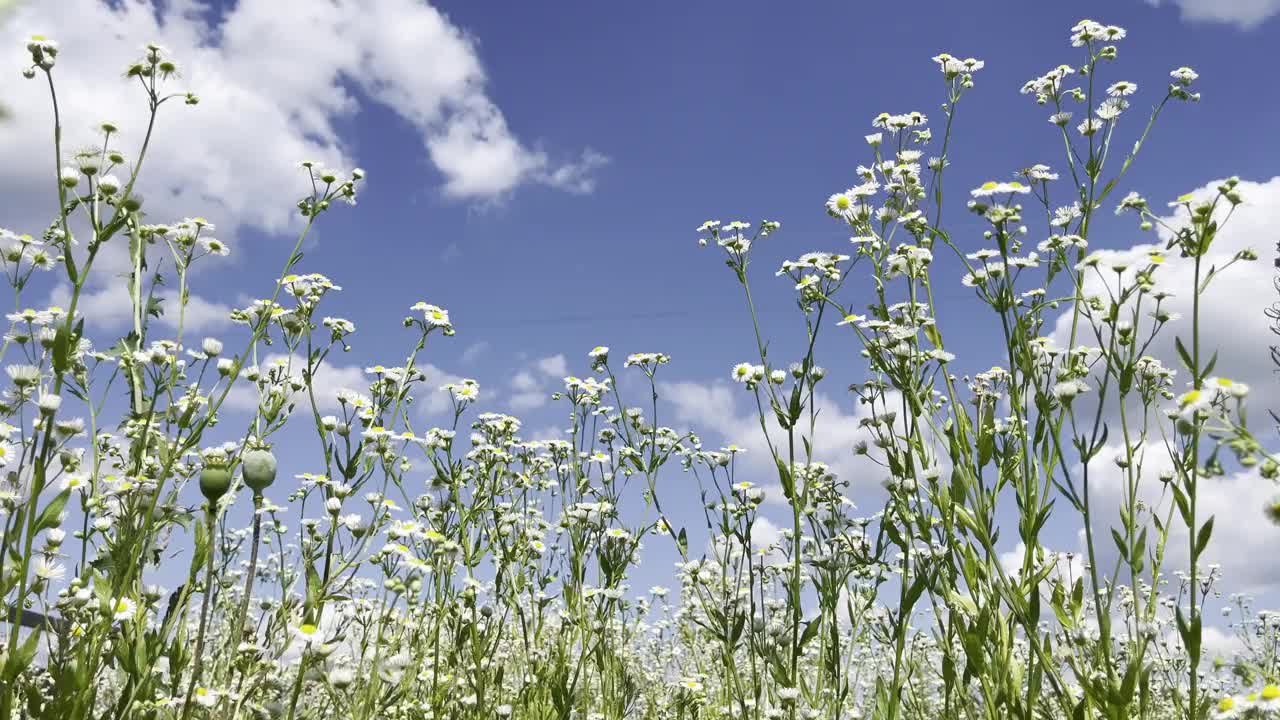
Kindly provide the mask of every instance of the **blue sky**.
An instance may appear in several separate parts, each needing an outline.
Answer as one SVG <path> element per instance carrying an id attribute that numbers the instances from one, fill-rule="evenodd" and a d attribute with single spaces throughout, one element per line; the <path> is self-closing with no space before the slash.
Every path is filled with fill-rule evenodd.
<path id="1" fill-rule="evenodd" d="M 1247 79 L 1280 36 L 1274 21 L 1245 32 L 1233 25 L 1184 23 L 1176 9 L 1138 3 L 938 3 L 923 17 L 839 3 L 809 3 L 803 13 L 780 12 L 775 5 L 696 3 L 665 7 L 588 3 L 556 4 L 443 3 L 451 19 L 477 38 L 493 97 L 518 133 L 564 154 L 588 145 L 610 157 L 590 195 L 573 195 L 542 187 L 524 187 L 480 206 L 439 199 L 439 174 L 410 151 L 414 135 L 389 109 L 372 107 L 352 119 L 350 140 L 372 177 L 359 210 L 332 218 L 312 259 L 321 268 L 337 267 L 351 295 L 373 287 L 397 306 L 424 295 L 451 308 L 460 329 L 455 351 L 481 339 L 491 346 L 470 372 L 493 385 L 522 353 L 537 356 L 565 352 L 575 361 L 600 341 L 622 350 L 653 348 L 673 353 L 680 376 L 721 377 L 729 363 L 752 349 L 739 296 L 714 253 L 696 251 L 693 228 L 707 217 L 774 218 L 784 226 L 758 261 L 761 271 L 812 247 L 833 248 L 844 239 L 820 210 L 823 198 L 851 182 L 853 167 L 868 157 L 861 139 L 876 112 L 936 111 L 942 85 L 928 57 L 941 50 L 981 57 L 988 63 L 959 115 L 955 181 L 958 191 L 1035 162 L 1058 160 L 1058 145 L 1041 109 L 1016 91 L 1021 83 L 1055 64 L 1074 60 L 1065 31 L 1080 16 L 1096 17 L 1131 29 L 1121 49 L 1120 75 L 1144 84 L 1139 106 L 1162 87 L 1168 70 L 1186 63 L 1201 72 L 1202 104 L 1176 107 L 1165 116 L 1131 182 L 1153 198 L 1175 196 L 1210 179 L 1232 174 L 1264 179 L 1276 174 L 1280 151 L 1268 129 L 1280 126 L 1280 99 Z M 788 289 L 764 275 L 758 281 L 781 308 Z M 356 237 L 372 262 L 353 264 L 349 255 Z M 957 283 L 943 291 L 967 298 Z M 376 333 L 376 320 L 360 326 Z"/>
<path id="2" fill-rule="evenodd" d="M 740 292 L 715 249 L 698 249 L 694 230 L 705 218 L 781 220 L 783 229 L 756 250 L 755 281 L 764 320 L 781 358 L 798 329 L 788 284 L 771 276 L 781 260 L 812 250 L 842 251 L 847 234 L 822 211 L 826 197 L 855 183 L 854 167 L 870 158 L 863 139 L 876 113 L 918 110 L 941 120 L 942 80 L 930 58 L 941 50 L 987 62 L 957 115 L 947 215 L 960 246 L 975 250 L 981 241 L 961 206 L 968 189 L 1038 162 L 1061 166 L 1060 138 L 1019 86 L 1057 64 L 1081 62 L 1080 50 L 1069 48 L 1068 28 L 1084 16 L 1129 29 L 1108 80 L 1132 79 L 1141 89 L 1122 127 L 1133 134 L 1177 66 L 1195 67 L 1203 102 L 1168 109 L 1121 192 L 1136 188 L 1158 203 L 1231 174 L 1259 183 L 1259 197 L 1280 200 L 1279 99 L 1269 69 L 1280 41 L 1277 0 L 929 3 L 916 6 L 843 2 L 533 3 L 253 0 L 230 6 L 175 0 L 156 13 L 143 1 L 62 0 L 22 5 L 4 24 L 10 69 L 20 67 L 20 37 L 39 30 L 64 42 L 61 77 L 73 134 L 109 114 L 137 136 L 137 98 L 121 101 L 117 72 L 143 42 L 157 38 L 175 52 L 203 105 L 164 116 L 150 187 L 143 184 L 157 215 L 208 215 L 236 253 L 196 278 L 207 333 L 236 337 L 219 319 L 226 307 L 268 294 L 296 226 L 287 213 L 304 186 L 292 163 L 307 157 L 364 167 L 370 175 L 358 207 L 329 213 L 309 245 L 302 270 L 324 272 L 345 288 L 326 310 L 355 320 L 359 331 L 338 375 L 353 382 L 365 364 L 399 362 L 411 346 L 398 321 L 410 305 L 422 299 L 449 308 L 459 335 L 427 349 L 438 378 L 469 375 L 482 383 L 481 409 L 518 409 L 532 435 L 547 433 L 563 422 L 564 409 L 541 402 L 566 371 L 586 374 L 586 350 L 607 343 L 617 355 L 648 350 L 668 352 L 676 421 L 705 420 L 708 444 L 750 441 L 726 387 L 730 365 L 751 358 L 753 343 Z M 6 224 L 34 233 L 52 213 L 48 193 L 31 190 L 47 178 L 47 100 L 33 84 L 6 83 L 1 98 L 14 114 L 0 134 L 0 189 L 8 193 Z M 939 259 L 940 323 L 966 371 L 995 363 L 954 262 Z M 839 383 L 828 389 L 848 420 L 855 410 L 839 390 L 861 374 L 855 347 L 833 343 L 823 359 Z M 1266 253 L 1280 208 L 1259 201 L 1249 242 Z M 1141 240 L 1128 223 L 1110 222 L 1093 238 L 1096 246 L 1124 249 Z M 105 327 L 118 320 L 118 286 L 108 279 L 96 287 L 95 306 Z M 1254 363 L 1264 384 L 1270 369 Z"/>

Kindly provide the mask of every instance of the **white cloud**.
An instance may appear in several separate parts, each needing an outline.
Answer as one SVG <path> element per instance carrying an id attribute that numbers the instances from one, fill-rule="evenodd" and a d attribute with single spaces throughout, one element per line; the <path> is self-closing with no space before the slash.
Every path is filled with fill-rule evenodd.
<path id="1" fill-rule="evenodd" d="M 431 363 L 418 366 L 425 376 L 425 381 L 416 395 L 418 404 L 424 414 L 429 417 L 451 411 L 452 402 L 448 393 L 440 389 L 443 385 L 460 382 L 463 377 L 447 371 Z M 481 386 L 481 396 L 482 400 L 492 401 L 492 397 L 484 398 L 485 388 Z"/>
<path id="2" fill-rule="evenodd" d="M 516 373 L 511 380 L 511 384 L 512 388 L 518 391 L 529 391 L 539 387 L 539 381 L 532 373 L 526 370 L 523 370 Z"/>
<path id="3" fill-rule="evenodd" d="M 1242 181 L 1237 187 L 1244 200 L 1218 234 L 1201 265 L 1222 267 L 1241 250 L 1252 249 L 1260 255 L 1259 261 L 1237 263 L 1211 282 L 1201 301 L 1201 344 L 1207 358 L 1216 350 L 1219 357 L 1213 373 L 1249 384 L 1251 416 L 1257 424 L 1267 422 L 1266 409 L 1280 409 L 1280 398 L 1267 345 L 1280 340 L 1272 334 L 1264 310 L 1280 299 L 1273 284 L 1274 227 L 1280 226 L 1280 176 L 1265 182 Z M 1194 270 L 1192 259 L 1178 257 L 1174 251 L 1154 275 L 1156 286 L 1174 294 L 1162 306 L 1181 317 L 1168 323 L 1150 351 L 1168 367 L 1178 369 L 1175 391 L 1180 392 L 1189 380 L 1187 371 L 1181 367 L 1174 345 L 1176 336 L 1187 342 L 1191 335 Z M 1133 268 L 1153 250 L 1164 250 L 1167 233 L 1161 233 L 1158 243 L 1137 245 L 1128 250 L 1102 252 L 1104 262 L 1125 262 Z M 1053 336 L 1059 347 L 1069 344 L 1070 312 L 1059 317 Z M 1084 293 L 1107 297 L 1107 291 L 1097 273 L 1087 273 Z M 1221 181 L 1214 181 L 1192 192 L 1197 199 L 1210 199 Z M 1087 329 L 1078 337 L 1078 342 L 1097 344 Z M 1178 216 L 1165 219 L 1174 226 L 1185 224 Z"/>
<path id="4" fill-rule="evenodd" d="M 531 362 L 529 366 L 517 372 L 510 381 L 510 385 L 514 392 L 509 401 L 509 406 L 513 411 L 520 412 L 539 408 L 546 404 L 552 391 L 547 386 L 548 382 L 554 383 L 567 374 L 567 359 L 562 353 L 537 359 Z"/>
<path id="5" fill-rule="evenodd" d="M 1263 310 L 1277 301 L 1272 254 L 1275 227 L 1280 224 L 1280 176 L 1264 182 L 1243 181 L 1237 186 L 1244 200 L 1218 234 L 1202 265 L 1222 267 L 1240 251 L 1250 247 L 1261 255 L 1258 261 L 1237 263 L 1211 282 L 1201 301 L 1201 343 L 1206 356 L 1218 352 L 1215 374 L 1251 385 L 1248 401 L 1252 430 L 1271 447 L 1274 436 L 1267 410 L 1280 410 L 1280 398 L 1267 345 L 1276 341 Z M 1216 514 L 1215 532 L 1204 562 L 1221 563 L 1229 587 L 1262 589 L 1280 583 L 1280 569 L 1255 560 L 1280 534 L 1262 513 L 1262 507 L 1277 491 L 1275 484 L 1259 477 L 1256 472 L 1235 472 L 1226 477 L 1201 481 L 1198 522 Z M 1174 337 L 1191 338 L 1194 266 L 1191 260 L 1168 252 L 1166 261 L 1153 276 L 1158 287 L 1175 294 L 1163 306 L 1182 317 L 1169 323 L 1150 351 L 1168 367 L 1177 369 L 1174 392 L 1181 392 L 1189 379 L 1174 348 Z M 1122 496 L 1122 477 L 1113 460 L 1122 455 L 1122 444 L 1106 447 L 1091 465 L 1091 488 L 1100 501 L 1098 507 L 1117 508 Z M 1169 499 L 1156 476 L 1171 465 L 1162 443 L 1147 443 L 1139 495 L 1152 506 L 1167 507 Z M 1149 252 L 1163 249 L 1168 233 L 1161 234 L 1157 243 L 1137 245 L 1127 250 L 1103 252 L 1105 263 L 1144 259 Z M 1099 552 L 1115 557 L 1107 526 L 1118 522 L 1113 513 L 1094 527 Z M 1059 317 L 1053 338 L 1061 346 L 1068 344 L 1070 312 Z M 1097 274 L 1087 274 L 1085 293 L 1107 295 Z M 1212 198 L 1220 181 L 1211 182 L 1192 192 L 1196 200 Z M 1185 546 L 1185 534 L 1175 513 L 1172 547 Z M 1171 565 L 1185 566 L 1184 553 L 1169 553 Z M 1185 224 L 1185 217 L 1172 216 L 1164 220 L 1175 227 Z M 1091 332 L 1081 336 L 1079 342 L 1096 344 Z M 1108 407 L 1107 416 L 1118 417 L 1118 408 Z M 1113 433 L 1119 420 L 1110 420 Z"/>
<path id="6" fill-rule="evenodd" d="M 491 346 L 488 341 L 481 340 L 471 344 L 466 347 L 460 357 L 460 361 L 465 364 L 469 364 L 473 363 L 488 352 Z"/>
<path id="7" fill-rule="evenodd" d="M 320 411 L 333 411 L 339 407 L 336 397 L 339 390 L 348 389 L 366 393 L 369 381 L 361 367 L 336 365 L 326 359 L 312 378 L 312 385 Z M 244 410 L 255 410 L 258 402 L 257 392 L 242 377 L 233 388 L 226 401 L 228 407 Z M 305 359 L 296 355 L 290 356 L 274 352 L 260 359 L 258 366 L 264 369 L 281 360 L 287 361 L 290 374 L 300 377 L 305 366 Z M 308 402 L 304 391 L 296 395 L 293 400 L 302 408 Z"/>
<path id="8" fill-rule="evenodd" d="M 754 521 L 751 528 L 751 541 L 754 549 L 758 549 L 773 546 L 779 544 L 783 538 L 782 530 L 777 525 L 767 518 L 758 516 Z"/>
<path id="9" fill-rule="evenodd" d="M 221 15 L 199 0 L 175 0 L 157 5 L 147 0 L 61 0 L 56 3 L 29 2 L 17 8 L 0 32 L 0 65 L 12 72 L 31 64 L 22 42 L 29 33 L 47 34 L 62 44 L 55 75 L 67 149 L 100 140 L 89 128 L 107 118 L 122 127 L 120 148 L 135 157 L 146 125 L 145 100 L 139 88 L 120 79 L 120 71 L 150 41 L 168 47 L 183 71 L 171 88 L 197 92 L 202 104 L 194 108 L 171 102 L 162 108 L 155 142 L 148 152 L 140 188 L 157 221 L 199 213 L 227 226 L 249 225 L 276 232 L 296 223 L 294 203 L 305 187 L 297 162 L 309 158 L 346 169 L 357 163 L 351 148 L 339 137 L 338 124 L 361 110 L 357 92 L 392 109 L 420 135 L 424 154 L 443 176 L 443 192 L 450 197 L 483 200 L 507 193 L 531 181 L 575 192 L 587 192 L 604 157 L 588 149 L 576 160 L 559 165 L 515 136 L 487 90 L 487 77 L 474 39 L 441 12 L 420 0 L 242 0 Z M 48 188 L 52 181 L 50 101 L 44 83 L 20 80 L 6 84 L 6 103 L 13 115 L 0 140 L 0 186 L 14 207 L 29 207 L 29 217 L 6 218 L 5 224 L 30 223 L 29 232 L 43 227 L 55 211 Z"/>
<path id="10" fill-rule="evenodd" d="M 565 429 L 552 426 L 536 429 L 531 433 L 524 434 L 526 440 L 533 441 L 541 441 L 545 442 L 561 440 L 566 440 L 568 435 Z"/>
<path id="11" fill-rule="evenodd" d="M 1184 21 L 1197 22 L 1214 22 L 1234 24 L 1245 30 L 1254 28 L 1280 12 L 1280 0 L 1171 0 L 1170 4 L 1176 5 L 1180 10 L 1181 17 Z M 1158 7 L 1166 4 L 1161 0 L 1147 0 L 1148 4 Z"/>
<path id="12" fill-rule="evenodd" d="M 579 160 L 575 162 L 566 163 L 544 175 L 543 180 L 547 184 L 565 191 L 577 194 L 589 194 L 594 191 L 596 180 L 596 171 L 609 163 L 610 159 L 606 156 L 588 147 L 583 152 Z"/>
<path id="13" fill-rule="evenodd" d="M 1044 562 L 1052 562 L 1053 568 L 1045 581 L 1060 580 L 1069 585 L 1077 578 L 1083 577 L 1085 568 L 1083 555 L 1079 553 L 1069 553 L 1056 551 L 1041 547 L 1042 555 L 1035 557 L 1033 567 L 1042 567 Z M 1026 558 L 1027 547 L 1024 541 L 1018 541 L 1013 549 L 999 554 L 998 559 L 1006 573 L 1010 575 L 1019 575 Z"/>
<path id="14" fill-rule="evenodd" d="M 561 354 L 547 357 L 538 360 L 537 367 L 540 372 L 552 379 L 560 379 L 568 374 L 567 361 L 565 355 Z"/>
<path id="15" fill-rule="evenodd" d="M 1206 655 L 1210 657 L 1229 659 L 1233 658 L 1247 649 L 1240 636 L 1234 633 L 1228 633 L 1218 627 L 1211 625 L 1206 625 L 1203 629 L 1202 644 L 1205 650 Z"/>
<path id="16" fill-rule="evenodd" d="M 1263 560 L 1280 537 L 1280 529 L 1268 520 L 1263 509 L 1277 493 L 1276 483 L 1260 477 L 1256 471 L 1238 471 L 1219 478 L 1201 479 L 1198 489 L 1197 524 L 1203 524 L 1211 516 L 1215 518 L 1213 533 L 1201 565 L 1218 564 L 1222 566 L 1225 586 L 1235 591 L 1254 592 L 1276 587 L 1280 582 L 1280 565 Z M 1127 490 L 1124 473 L 1115 465 L 1115 459 L 1124 457 L 1123 444 L 1107 445 L 1091 464 L 1090 485 L 1093 507 L 1104 509 L 1094 521 L 1095 546 L 1100 556 L 1100 567 L 1109 571 L 1117 554 L 1108 527 L 1119 527 L 1118 509 Z M 1171 496 L 1157 476 L 1161 471 L 1172 469 L 1172 464 L 1163 444 L 1154 440 L 1142 446 L 1143 465 L 1138 487 L 1138 498 L 1164 516 L 1170 508 Z M 1175 508 L 1170 522 L 1171 528 L 1165 562 L 1167 567 L 1187 569 L 1187 532 Z"/>
<path id="17" fill-rule="evenodd" d="M 231 310 L 230 306 L 208 300 L 201 296 L 189 294 L 183 318 L 183 324 L 186 329 L 192 332 L 202 332 L 224 327 L 230 324 L 229 314 Z M 178 312 L 178 293 L 165 293 L 166 311 L 165 322 L 176 324 Z"/>
<path id="18" fill-rule="evenodd" d="M 546 404 L 548 399 L 546 393 L 541 391 L 528 391 L 526 392 L 517 392 L 512 395 L 509 401 L 509 405 L 512 410 L 517 412 L 521 412 L 541 407 Z"/>
<path id="19" fill-rule="evenodd" d="M 720 381 L 707 384 L 686 381 L 659 383 L 660 400 L 674 410 L 676 421 L 688 424 L 688 429 L 703 436 L 708 448 L 714 447 L 707 439 L 707 433 L 716 433 L 722 443 L 735 443 L 747 449 L 734 463 L 744 478 L 764 485 L 767 503 L 786 503 L 777 482 L 777 474 L 754 405 L 743 388 Z M 871 436 L 858 422 L 871 414 L 862 405 L 850 413 L 829 397 L 819 393 L 816 400 L 819 414 L 812 442 L 816 460 L 827 463 L 839 479 L 849 482 L 853 490 L 878 488 L 886 473 L 867 459 L 854 453 L 854 446 L 861 440 L 870 441 Z M 769 429 L 775 442 L 786 437 L 774 418 L 769 419 Z"/>
<path id="20" fill-rule="evenodd" d="M 783 550 L 784 531 L 778 525 L 768 518 L 758 514 L 752 522 L 750 537 L 750 552 L 755 562 L 760 562 L 759 553 L 763 552 L 766 565 L 786 565 L 788 561 Z M 706 556 L 721 561 L 742 549 L 742 543 L 734 535 L 715 535 L 707 540 L 705 552 Z"/>
<path id="21" fill-rule="evenodd" d="M 126 285 L 123 281 L 102 287 L 82 291 L 79 307 L 95 332 L 106 331 L 122 331 L 132 326 L 132 302 Z M 229 316 L 232 307 L 190 293 L 183 321 L 185 344 L 191 344 L 191 334 L 210 332 L 226 328 L 231 324 Z M 163 301 L 163 314 L 158 318 L 153 318 L 149 321 L 176 330 L 179 318 L 178 293 L 174 291 L 164 291 L 157 294 Z M 70 300 L 70 288 L 65 284 L 59 284 L 53 288 L 49 301 L 50 305 L 68 307 Z M 106 338 L 96 337 L 99 342 Z"/>
<path id="22" fill-rule="evenodd" d="M 362 366 L 354 365 L 341 365 L 325 360 L 313 377 L 312 385 L 321 411 L 335 411 L 339 406 L 336 399 L 338 391 L 345 389 L 367 394 L 369 385 L 373 377 L 365 372 Z M 443 385 L 460 381 L 461 377 L 442 369 L 434 364 L 426 363 L 417 367 L 425 375 L 425 381 L 416 386 L 418 390 L 414 394 L 421 413 L 427 417 L 448 412 L 452 406 L 448 394 L 438 388 Z M 244 410 L 253 410 L 257 404 L 257 393 L 242 379 L 227 397 L 228 407 Z M 273 353 L 259 359 L 259 367 L 266 368 L 277 361 L 288 359 L 290 375 L 300 376 L 305 365 L 305 359 L 296 355 L 290 356 L 279 353 Z M 299 407 L 305 406 L 307 400 L 305 392 L 294 397 Z"/>

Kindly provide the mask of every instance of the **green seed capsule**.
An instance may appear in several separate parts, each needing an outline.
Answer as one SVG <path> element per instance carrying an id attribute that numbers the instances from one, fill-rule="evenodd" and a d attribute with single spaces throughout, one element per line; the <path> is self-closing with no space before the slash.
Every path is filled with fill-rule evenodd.
<path id="1" fill-rule="evenodd" d="M 275 457 L 268 449 L 254 449 L 245 452 L 241 457 L 243 477 L 246 485 L 259 494 L 275 481 L 277 470 L 277 463 Z"/>
<path id="2" fill-rule="evenodd" d="M 229 489 L 231 482 L 231 473 L 228 467 L 220 465 L 208 465 L 202 469 L 199 478 L 200 488 L 205 498 L 212 503 L 220 499 Z"/>

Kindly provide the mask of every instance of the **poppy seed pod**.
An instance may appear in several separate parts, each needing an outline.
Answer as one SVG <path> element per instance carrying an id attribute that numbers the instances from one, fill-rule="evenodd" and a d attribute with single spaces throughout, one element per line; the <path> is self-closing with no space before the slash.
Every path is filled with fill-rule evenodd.
<path id="1" fill-rule="evenodd" d="M 277 470 L 277 461 L 269 449 L 253 449 L 245 452 L 241 457 L 243 477 L 246 485 L 256 493 L 260 493 L 275 481 Z"/>
<path id="2" fill-rule="evenodd" d="M 199 478 L 200 489 L 205 498 L 211 503 L 215 503 L 228 491 L 231 481 L 231 471 L 225 464 L 207 464 L 201 471 Z"/>

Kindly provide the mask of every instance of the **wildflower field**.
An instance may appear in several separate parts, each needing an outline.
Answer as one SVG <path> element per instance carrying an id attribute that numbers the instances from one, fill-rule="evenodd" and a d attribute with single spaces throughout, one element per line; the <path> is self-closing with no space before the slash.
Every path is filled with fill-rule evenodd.
<path id="1" fill-rule="evenodd" d="M 561 439 L 528 440 L 517 417 L 489 411 L 474 379 L 439 384 L 427 371 L 433 349 L 456 333 L 449 311 L 426 300 L 391 312 L 404 341 L 326 406 L 315 384 L 325 362 L 359 343 L 338 285 L 304 253 L 309 237 L 335 214 L 353 214 L 366 173 L 301 162 L 293 250 L 278 253 L 279 280 L 230 314 L 236 326 L 219 339 L 184 329 L 200 267 L 232 252 L 209 219 L 152 217 L 146 200 L 148 157 L 180 115 L 202 112 L 200 89 L 185 86 L 180 56 L 150 44 L 113 81 L 149 112 L 141 145 L 123 147 L 117 125 L 101 121 L 93 147 L 69 146 L 62 129 L 99 121 L 60 110 L 60 58 L 83 49 L 32 35 L 24 76 L 46 88 L 51 127 L 26 141 L 48 148 L 47 189 L 60 211 L 44 227 L 0 229 L 0 250 L 14 300 L 2 346 L 5 385 L 0 410 L 0 718 L 151 719 L 215 718 L 489 720 L 1199 719 L 1280 716 L 1280 614 L 1257 608 L 1207 556 L 1232 518 L 1205 506 L 1206 487 L 1235 472 L 1269 486 L 1280 475 L 1271 407 L 1249 408 L 1249 388 L 1202 335 L 1202 297 L 1260 257 L 1251 249 L 1215 254 L 1215 241 L 1250 198 L 1236 178 L 1184 197 L 1147 199 L 1125 181 L 1163 117 L 1201 99 L 1193 68 L 1129 80 L 1120 58 L 1126 30 L 1086 19 L 1071 27 L 1058 65 L 1021 88 L 1061 150 L 1052 164 L 982 168 L 993 179 L 974 188 L 947 182 L 962 136 L 952 133 L 983 77 L 984 61 L 939 53 L 906 80 L 937 91 L 930 111 L 878 115 L 846 140 L 863 162 L 825 203 L 830 241 L 776 267 L 751 262 L 761 246 L 789 243 L 781 222 L 689 219 L 684 248 L 724 293 L 737 293 L 755 354 L 721 361 L 755 417 L 740 445 L 703 444 L 697 427 L 671 427 L 662 384 L 682 348 L 570 348 L 578 361 L 552 397 L 566 421 Z M 128 332 L 106 334 L 85 319 L 89 283 L 107 255 L 127 259 Z M 955 332 L 935 322 L 939 287 L 964 287 L 974 322 L 998 338 L 980 358 L 947 351 Z M 784 312 L 801 342 L 773 342 L 760 314 L 758 285 L 794 288 Z M 1092 232 L 1104 214 L 1149 242 L 1138 251 L 1097 251 Z M 827 442 L 824 395 L 852 410 L 863 442 Z M 836 471 L 834 459 L 862 455 L 877 492 Z M 411 408 L 428 396 L 448 398 L 443 422 L 430 427 Z M 766 462 L 770 483 L 740 475 L 749 439 L 753 462 Z M 1232 513 L 1280 516 L 1280 503 L 1234 507 Z M 962 275 L 930 272 L 940 254 L 962 263 Z M 834 365 L 862 373 L 849 387 L 833 387 Z M 1065 528 L 1080 547 L 1064 553 L 1047 528 Z M 658 551 L 679 560 L 643 569 L 642 558 Z M 59 305 L 45 305 L 54 284 L 68 289 Z M 248 422 L 225 407 L 247 397 Z M 959 220 L 983 229 L 952 234 Z"/>

